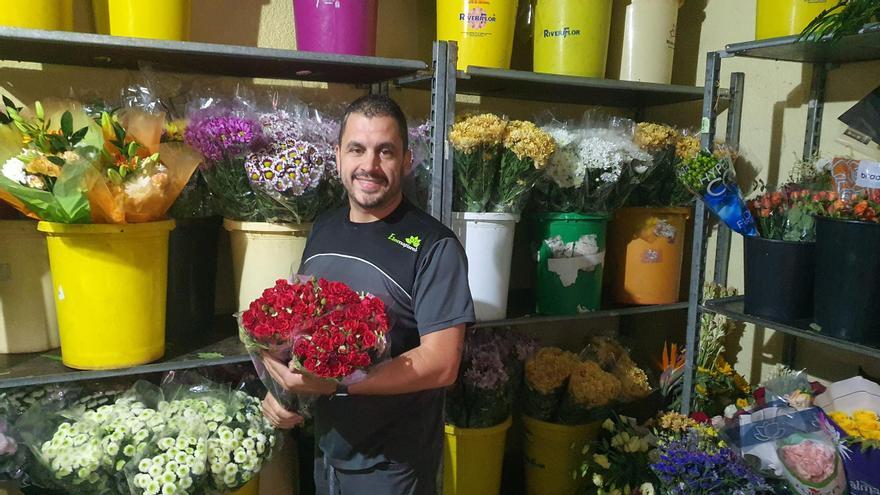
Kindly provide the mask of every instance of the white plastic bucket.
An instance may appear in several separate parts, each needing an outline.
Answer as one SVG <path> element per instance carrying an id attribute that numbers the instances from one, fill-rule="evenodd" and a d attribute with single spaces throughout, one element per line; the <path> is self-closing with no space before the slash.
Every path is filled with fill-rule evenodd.
<path id="1" fill-rule="evenodd" d="M 454 230 L 465 249 L 468 260 L 468 280 L 475 307 L 477 321 L 499 320 L 506 318 L 509 284 L 515 227 L 520 218 L 520 214 L 496 213 L 467 213 L 454 213 Z"/>
<path id="2" fill-rule="evenodd" d="M 671 83 L 675 47 L 677 18 L 681 0 L 633 0 L 626 8 L 623 46 L 620 73 L 620 80 L 648 82 L 666 84 Z"/>
<path id="3" fill-rule="evenodd" d="M 42 352 L 60 345 L 46 239 L 36 228 L 37 222 L 24 220 L 0 221 L 0 354 Z"/>
<path id="4" fill-rule="evenodd" d="M 287 278 L 299 267 L 305 246 L 312 224 L 278 224 L 259 222 L 243 222 L 224 219 L 224 228 L 229 231 L 233 266 L 233 275 L 237 296 L 237 303 L 239 310 L 246 310 L 252 301 L 258 298 L 266 288 L 273 286 L 278 279 Z"/>

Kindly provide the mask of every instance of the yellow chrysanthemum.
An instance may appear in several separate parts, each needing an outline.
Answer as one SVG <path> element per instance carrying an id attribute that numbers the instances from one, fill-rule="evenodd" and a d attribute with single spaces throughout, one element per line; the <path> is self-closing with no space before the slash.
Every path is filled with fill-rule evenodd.
<path id="1" fill-rule="evenodd" d="M 621 382 L 621 397 L 625 400 L 630 401 L 646 397 L 651 393 L 651 388 L 646 373 L 633 362 L 629 356 L 625 355 L 620 358 L 611 373 Z"/>
<path id="2" fill-rule="evenodd" d="M 748 400 L 743 398 L 741 398 L 736 400 L 736 405 L 738 409 L 746 410 L 750 405 Z"/>
<path id="3" fill-rule="evenodd" d="M 857 422 L 878 422 L 878 416 L 876 412 L 867 410 L 855 410 L 852 415 L 852 419 Z"/>
<path id="4" fill-rule="evenodd" d="M 676 156 L 680 159 L 689 159 L 695 157 L 699 152 L 701 148 L 700 140 L 696 137 L 692 136 L 682 136 L 676 143 Z"/>
<path id="5" fill-rule="evenodd" d="M 669 412 L 660 417 L 659 424 L 662 429 L 674 432 L 682 432 L 697 426 L 697 422 L 695 420 L 676 412 Z"/>
<path id="6" fill-rule="evenodd" d="M 544 167 L 556 148 L 556 144 L 553 138 L 546 132 L 539 128 L 532 122 L 515 120 L 508 123 L 506 127 L 503 139 L 503 146 L 510 150 L 521 160 L 527 158 L 532 160 L 536 169 L 540 169 Z"/>
<path id="7" fill-rule="evenodd" d="M 470 153 L 482 146 L 500 145 L 502 143 L 507 125 L 506 121 L 494 114 L 481 114 L 469 117 L 453 125 L 452 129 L 449 134 L 449 139 L 456 151 Z"/>
<path id="8" fill-rule="evenodd" d="M 575 402 L 580 405 L 588 408 L 605 406 L 618 397 L 621 390 L 621 382 L 613 375 L 606 372 L 594 361 L 584 361 L 576 366 L 572 372 L 569 384 L 569 391 Z"/>
<path id="9" fill-rule="evenodd" d="M 541 393 L 547 394 L 562 386 L 566 379 L 570 377 L 579 360 L 575 354 L 553 347 L 546 347 L 539 350 L 526 364 L 526 379 L 529 386 L 533 389 Z"/>
<path id="10" fill-rule="evenodd" d="M 647 151 L 654 152 L 665 149 L 673 145 L 679 139 L 679 132 L 668 126 L 652 123 L 642 122 L 637 124 L 634 139 L 635 144 Z"/>

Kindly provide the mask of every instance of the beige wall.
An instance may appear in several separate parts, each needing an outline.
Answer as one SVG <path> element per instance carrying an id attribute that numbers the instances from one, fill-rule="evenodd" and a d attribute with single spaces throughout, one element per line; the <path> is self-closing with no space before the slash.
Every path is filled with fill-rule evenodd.
<path id="1" fill-rule="evenodd" d="M 722 81 L 726 83 L 732 70 L 747 73 L 743 120 L 742 151 L 747 166 L 740 172 L 746 180 L 758 177 L 771 185 L 784 178 L 802 151 L 810 69 L 797 64 L 734 59 L 724 61 Z M 192 36 L 194 41 L 243 44 L 277 48 L 295 48 L 291 0 L 193 0 Z M 680 13 L 678 44 L 675 59 L 674 82 L 682 84 L 703 84 L 706 51 L 722 49 L 727 43 L 754 39 L 755 0 L 687 0 Z M 113 94 L 133 76 L 116 71 L 67 68 L 0 62 L 0 83 L 26 102 L 49 95 L 67 95 L 72 86 L 78 94 Z M 380 0 L 378 55 L 429 60 L 434 32 L 435 1 L 431 0 Z M 829 78 L 826 117 L 823 127 L 823 155 L 849 154 L 850 150 L 833 142 L 844 128 L 835 118 L 880 82 L 880 63 L 862 63 L 835 70 Z M 753 379 L 759 379 L 778 356 L 781 340 L 770 331 L 746 331 L 740 343 L 738 368 Z M 801 346 L 802 364 L 819 376 L 832 379 L 854 373 L 857 365 L 852 356 L 824 351 L 814 346 Z M 489 99 L 461 98 L 458 109 L 486 108 L 519 117 L 529 117 L 547 109 L 547 105 Z M 337 105 L 358 93 L 351 88 L 287 82 L 303 99 Z M 692 128 L 699 122 L 699 104 L 690 104 L 651 109 L 646 116 Z M 410 114 L 425 116 L 429 109 L 429 98 L 426 92 L 393 90 Z M 735 235 L 730 266 L 730 283 L 742 289 L 741 237 Z M 89 31 L 92 27 L 90 1 L 76 0 L 76 28 Z M 620 24 L 618 15 L 612 35 L 612 54 L 619 54 Z M 572 106 L 551 108 L 560 116 L 576 116 L 584 109 Z M 627 0 L 614 0 L 619 9 Z M 718 131 L 724 132 L 724 113 Z M 611 59 L 609 71 L 618 65 Z M 195 78 L 196 84 L 203 84 L 205 79 Z M 873 367 L 874 372 L 880 374 L 880 367 Z M 710 255 L 709 276 L 713 265 Z"/>

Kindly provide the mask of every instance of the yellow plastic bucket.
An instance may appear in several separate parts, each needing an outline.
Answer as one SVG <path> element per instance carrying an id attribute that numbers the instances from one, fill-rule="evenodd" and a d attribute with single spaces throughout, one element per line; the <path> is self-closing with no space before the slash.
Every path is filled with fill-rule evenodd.
<path id="1" fill-rule="evenodd" d="M 1 0 L 0 5 L 0 25 L 22 28 L 69 31 L 73 29 L 73 0 Z"/>
<path id="2" fill-rule="evenodd" d="M 189 40 L 190 32 L 191 0 L 93 0 L 93 6 L 97 31 L 101 34 L 108 34 L 116 36 L 147 38 L 167 40 L 185 41 Z"/>
<path id="3" fill-rule="evenodd" d="M 616 303 L 645 305 L 658 304 L 670 304 L 678 301 L 687 222 L 690 212 L 690 208 L 652 208 L 630 207 L 615 210 L 613 219 L 609 226 L 609 237 L 606 258 L 613 298 Z"/>
<path id="4" fill-rule="evenodd" d="M 260 489 L 260 482 L 259 475 L 255 475 L 257 476 L 252 479 L 246 484 L 234 492 L 230 492 L 230 495 L 259 495 Z"/>
<path id="5" fill-rule="evenodd" d="M 168 248 L 169 233 L 175 225 L 173 220 L 122 225 L 104 224 L 73 225 L 44 222 L 38 223 L 38 229 L 46 234 L 59 327 L 63 363 L 77 369 L 115 369 L 147 363 L 163 357 L 164 349 Z"/>
<path id="6" fill-rule="evenodd" d="M 273 286 L 278 279 L 287 278 L 299 268 L 305 246 L 312 224 L 278 224 L 262 222 L 244 222 L 224 219 L 224 228 L 229 231 L 233 266 L 233 277 L 237 294 L 237 303 L 240 311 L 246 310 L 252 301 L 258 298 L 266 288 Z"/>
<path id="7" fill-rule="evenodd" d="M 764 39 L 798 34 L 816 17 L 824 10 L 837 5 L 837 0 L 757 0 L 756 27 L 756 39 Z"/>
<path id="8" fill-rule="evenodd" d="M 465 70 L 469 65 L 494 68 L 509 69 L 518 3 L 518 0 L 437 0 L 437 35 L 439 40 L 449 40 L 458 42 L 458 70 Z"/>
<path id="9" fill-rule="evenodd" d="M 586 77 L 604 77 L 608 50 L 613 0 L 540 0 L 536 5 L 534 43 L 534 71 L 537 72 Z"/>
<path id="10" fill-rule="evenodd" d="M 503 463 L 507 433 L 513 421 L 509 417 L 504 423 L 488 428 L 460 428 L 446 424 L 445 429 L 444 470 L 443 495 L 497 495 L 500 490 Z"/>
<path id="11" fill-rule="evenodd" d="M 583 425 L 564 425 L 549 423 L 523 416 L 525 434 L 524 449 L 524 459 L 526 490 L 526 495 L 575 495 L 581 486 L 580 477 L 574 476 L 575 471 L 579 468 L 583 459 L 583 449 L 586 444 L 597 439 L 601 428 L 601 422 L 595 422 Z"/>
<path id="12" fill-rule="evenodd" d="M 45 237 L 36 230 L 36 221 L 26 220 L 0 220 L 0 354 L 42 352 L 59 346 L 57 321 L 47 247 Z"/>

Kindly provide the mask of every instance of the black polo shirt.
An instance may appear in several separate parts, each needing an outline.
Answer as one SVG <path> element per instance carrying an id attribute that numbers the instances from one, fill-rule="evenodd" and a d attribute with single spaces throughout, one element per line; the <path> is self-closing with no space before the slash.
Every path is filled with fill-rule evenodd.
<path id="1" fill-rule="evenodd" d="M 369 223 L 350 222 L 348 206 L 324 215 L 315 224 L 308 240 L 299 273 L 344 282 L 357 291 L 365 291 L 380 297 L 386 303 L 392 324 L 389 336 L 391 356 L 395 357 L 418 346 L 421 336 L 457 325 L 474 323 L 475 317 L 467 277 L 467 264 L 464 250 L 451 230 L 404 199 L 399 207 L 383 220 Z M 438 463 L 443 447 L 443 390 L 438 389 L 402 395 L 376 396 L 324 397 L 317 402 L 315 418 L 319 446 L 329 463 L 338 469 L 367 469 L 384 462 L 406 463 L 417 467 Z"/>

